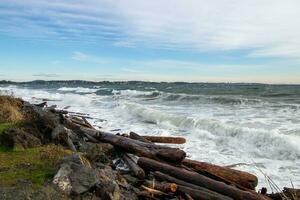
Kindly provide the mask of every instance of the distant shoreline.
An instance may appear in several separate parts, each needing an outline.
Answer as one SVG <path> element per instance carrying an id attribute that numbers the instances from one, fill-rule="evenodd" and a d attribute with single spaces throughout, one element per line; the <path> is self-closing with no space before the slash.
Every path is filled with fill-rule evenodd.
<path id="1" fill-rule="evenodd" d="M 72 83 L 77 84 L 75 83 L 81 84 L 79 83 L 92 84 L 112 83 L 118 84 L 119 83 L 133 83 L 131 84 L 138 83 L 161 84 L 163 83 L 166 84 L 215 84 L 219 84 L 238 85 L 267 85 L 286 86 L 300 86 L 300 82 L 299 84 L 279 83 L 257 83 L 237 82 L 180 82 L 174 81 L 170 82 L 166 81 L 139 81 L 135 80 L 127 81 L 99 81 L 79 80 L 42 80 L 22 81 L 21 81 L 0 80 L 0 85 L 14 84 L 18 85 L 19 84 L 29 84 L 40 83 L 38 84 L 45 83 Z"/>

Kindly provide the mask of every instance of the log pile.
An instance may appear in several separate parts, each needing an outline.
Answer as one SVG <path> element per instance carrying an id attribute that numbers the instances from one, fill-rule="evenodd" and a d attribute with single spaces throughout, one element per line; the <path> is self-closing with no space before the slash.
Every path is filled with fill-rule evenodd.
<path id="1" fill-rule="evenodd" d="M 73 116 L 69 115 L 65 110 L 53 110 L 52 108 L 51 112 L 56 112 L 61 115 L 64 125 L 78 135 L 85 138 L 91 142 L 102 142 L 109 143 L 115 147 L 120 152 L 120 157 L 128 167 L 132 173 L 131 174 L 140 180 L 140 191 L 136 192 L 140 199 L 180 199 L 185 200 L 197 199 L 201 200 L 212 199 L 228 200 L 232 199 L 237 200 L 261 200 L 272 199 L 272 196 L 265 194 L 261 194 L 255 191 L 257 184 L 257 177 L 249 173 L 221 166 L 215 165 L 209 163 L 192 160 L 186 158 L 186 153 L 181 149 L 159 144 L 156 143 L 173 144 L 181 144 L 185 143 L 185 138 L 179 137 L 143 136 L 133 132 L 126 134 L 115 134 L 96 129 L 88 122 L 84 116 L 77 115 Z"/>

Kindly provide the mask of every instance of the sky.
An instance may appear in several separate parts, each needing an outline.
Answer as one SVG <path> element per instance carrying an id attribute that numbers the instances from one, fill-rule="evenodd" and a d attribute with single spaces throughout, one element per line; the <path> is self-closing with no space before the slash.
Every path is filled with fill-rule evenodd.
<path id="1" fill-rule="evenodd" d="M 107 80 L 114 81 L 125 80 L 209 82 L 248 82 L 271 83 L 293 83 L 300 84 L 300 0 L 294 0 L 154 0 L 37 0 L 0 0 L 0 80 L 28 81 L 33 80 L 83 80 L 100 81 Z"/>

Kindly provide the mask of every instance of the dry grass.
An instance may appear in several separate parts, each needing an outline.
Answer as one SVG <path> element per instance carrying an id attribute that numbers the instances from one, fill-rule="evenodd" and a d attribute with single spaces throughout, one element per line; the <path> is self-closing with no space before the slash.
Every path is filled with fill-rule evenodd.
<path id="1" fill-rule="evenodd" d="M 13 123 L 18 122 L 23 120 L 24 117 L 21 111 L 22 106 L 22 102 L 20 99 L 9 96 L 0 96 L 0 123 L 8 123 L 6 122 Z"/>

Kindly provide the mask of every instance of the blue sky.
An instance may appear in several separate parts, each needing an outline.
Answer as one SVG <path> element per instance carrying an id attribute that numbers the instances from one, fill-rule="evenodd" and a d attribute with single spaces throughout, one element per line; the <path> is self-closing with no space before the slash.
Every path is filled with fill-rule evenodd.
<path id="1" fill-rule="evenodd" d="M 300 1 L 296 0 L 212 0 L 208 1 L 202 0 L 150 0 L 124 0 L 120 1 L 102 0 L 0 0 L 0 79 L 14 80 L 19 81 L 41 79 L 51 80 L 64 79 L 78 79 L 98 81 L 107 80 L 185 81 L 194 82 L 253 82 L 276 83 L 300 83 Z"/>

